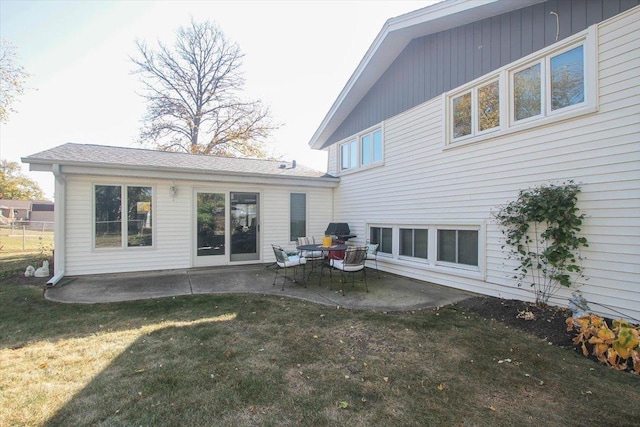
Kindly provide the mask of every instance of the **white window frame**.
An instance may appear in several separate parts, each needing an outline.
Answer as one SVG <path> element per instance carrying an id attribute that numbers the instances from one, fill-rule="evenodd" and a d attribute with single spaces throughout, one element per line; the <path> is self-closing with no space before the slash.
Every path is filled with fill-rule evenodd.
<path id="1" fill-rule="evenodd" d="M 597 26 L 593 25 L 587 29 L 566 39 L 503 67 L 443 95 L 444 121 L 443 128 L 444 148 L 451 148 L 533 128 L 591 113 L 597 111 Z M 552 111 L 551 106 L 550 62 L 552 58 L 580 46 L 583 45 L 584 101 Z M 516 73 L 537 64 L 541 64 L 541 114 L 516 121 L 515 117 L 513 80 Z M 499 81 L 500 126 L 478 133 L 477 106 L 477 90 L 495 80 Z M 472 93 L 472 131 L 470 135 L 453 138 L 453 100 L 468 92 Z"/>
<path id="2" fill-rule="evenodd" d="M 429 226 L 398 225 L 398 259 L 404 259 L 422 263 L 430 263 L 430 255 L 432 243 L 432 232 Z M 415 256 L 415 230 L 425 230 L 427 233 L 427 254 L 426 258 L 418 257 Z M 402 230 L 412 230 L 412 243 L 414 246 L 412 249 L 413 255 L 407 255 L 401 254 L 402 248 Z"/>
<path id="3" fill-rule="evenodd" d="M 301 237 L 305 237 L 309 222 L 308 195 L 306 192 L 290 192 L 289 195 L 289 237 L 291 238 L 292 233 L 291 224 L 292 220 L 291 199 L 294 194 L 301 195 L 305 195 L 305 207 L 304 205 L 305 213 L 305 232 Z M 297 240 L 292 240 L 289 242 L 297 242 Z"/>
<path id="4" fill-rule="evenodd" d="M 367 229 L 367 241 L 374 243 L 370 240 L 371 234 L 371 229 L 374 228 L 387 229 L 391 229 L 391 244 L 392 252 L 383 252 L 382 242 L 378 242 L 379 246 L 378 247 L 378 255 L 382 255 L 384 257 L 390 257 L 394 256 L 394 253 L 397 247 L 396 240 L 398 234 L 396 230 L 396 226 L 388 224 L 368 224 Z"/>
<path id="5" fill-rule="evenodd" d="M 338 169 L 340 173 L 348 173 L 382 165 L 384 161 L 384 149 L 385 145 L 384 128 L 383 124 L 378 124 L 367 129 L 357 134 L 346 139 L 338 145 Z M 370 157 L 371 161 L 367 164 L 363 164 L 362 159 L 363 154 L 362 143 L 362 138 L 369 135 L 371 139 Z M 374 145 L 374 140 L 373 136 L 376 131 L 380 131 L 381 137 L 381 159 L 374 161 L 373 159 Z M 344 167 L 343 158 L 343 147 L 351 146 L 351 144 L 355 144 L 355 154 L 350 147 L 347 151 L 349 152 L 349 166 Z M 353 158 L 354 154 L 356 158 L 355 164 L 353 164 Z"/>
<path id="6" fill-rule="evenodd" d="M 484 253 L 483 249 L 484 245 L 484 240 L 481 232 L 483 227 L 479 226 L 448 225 L 436 225 L 434 228 L 434 235 L 432 240 L 434 241 L 434 247 L 433 249 L 435 253 L 434 258 L 436 266 L 444 266 L 457 269 L 471 271 L 481 271 L 484 258 Z M 477 232 L 477 251 L 478 265 L 461 264 L 462 263 L 439 260 L 438 254 L 439 246 L 439 231 L 473 231 Z"/>
<path id="7" fill-rule="evenodd" d="M 97 251 L 122 250 L 147 250 L 155 248 L 157 239 L 156 232 L 156 204 L 157 194 L 155 186 L 143 183 L 142 184 L 132 183 L 112 183 L 114 182 L 104 183 L 96 182 L 92 184 L 92 221 L 91 225 L 92 229 L 92 250 Z M 96 247 L 96 186 L 107 186 L 120 187 L 121 218 L 120 219 L 121 223 L 120 246 Z M 151 234 L 152 238 L 152 244 L 145 246 L 129 246 L 128 231 L 128 223 L 129 219 L 127 206 L 128 206 L 128 187 L 146 187 L 151 188 L 151 220 L 153 225 Z"/>

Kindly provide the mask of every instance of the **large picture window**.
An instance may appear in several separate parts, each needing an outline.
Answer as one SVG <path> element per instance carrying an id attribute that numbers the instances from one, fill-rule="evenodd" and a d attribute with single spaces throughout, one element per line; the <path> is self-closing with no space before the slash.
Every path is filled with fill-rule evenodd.
<path id="1" fill-rule="evenodd" d="M 297 241 L 298 238 L 306 236 L 306 193 L 290 193 L 290 241 Z"/>
<path id="2" fill-rule="evenodd" d="M 94 248 L 119 248 L 125 245 L 129 247 L 153 246 L 152 201 L 152 188 L 143 186 L 101 185 L 94 185 Z"/>

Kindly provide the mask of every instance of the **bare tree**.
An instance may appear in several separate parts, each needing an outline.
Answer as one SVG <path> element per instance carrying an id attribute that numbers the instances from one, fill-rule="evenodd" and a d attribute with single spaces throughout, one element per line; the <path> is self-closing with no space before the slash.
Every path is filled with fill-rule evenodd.
<path id="1" fill-rule="evenodd" d="M 24 91 L 24 84 L 29 75 L 24 70 L 24 68 L 16 63 L 16 47 L 6 40 L 0 41 L 0 122 L 5 123 L 8 121 L 8 117 L 11 112 L 16 112 L 12 106 L 17 96 L 22 95 Z"/>
<path id="2" fill-rule="evenodd" d="M 139 74 L 145 90 L 142 95 L 147 101 L 147 113 L 144 119 L 145 123 L 140 135 L 142 143 L 152 142 L 160 150 L 235 157 L 265 157 L 264 140 L 276 126 L 271 122 L 269 109 L 263 106 L 260 100 L 248 101 L 242 99 L 241 94 L 244 87 L 244 79 L 241 69 L 243 55 L 237 45 L 229 41 L 221 30 L 210 22 L 198 23 L 192 20 L 189 27 L 179 29 L 173 51 L 160 41 L 157 50 L 152 50 L 143 42 L 136 42 L 139 57 L 130 59 L 138 68 L 133 72 Z"/>

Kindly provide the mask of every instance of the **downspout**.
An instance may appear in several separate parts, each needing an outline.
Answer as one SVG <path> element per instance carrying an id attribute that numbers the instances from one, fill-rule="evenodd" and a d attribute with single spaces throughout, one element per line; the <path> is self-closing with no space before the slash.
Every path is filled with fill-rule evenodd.
<path id="1" fill-rule="evenodd" d="M 54 276 L 47 282 L 47 286 L 54 286 L 63 278 L 65 269 L 65 208 L 66 193 L 65 188 L 65 180 L 59 164 L 53 164 L 52 169 L 55 179 L 54 202 L 55 202 L 54 213 Z"/>

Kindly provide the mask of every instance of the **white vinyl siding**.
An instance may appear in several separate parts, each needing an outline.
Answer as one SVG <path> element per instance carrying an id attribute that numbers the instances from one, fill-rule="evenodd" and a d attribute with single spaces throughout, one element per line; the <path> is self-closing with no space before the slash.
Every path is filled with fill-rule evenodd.
<path id="1" fill-rule="evenodd" d="M 479 272 L 441 266 L 434 262 L 421 263 L 396 255 L 379 257 L 379 267 L 387 271 L 461 289 L 500 297 L 534 299 L 529 287 L 518 288 L 511 277 L 513 267 L 505 258 L 502 234 L 491 218 L 491 211 L 517 197 L 519 190 L 545 183 L 573 180 L 582 186 L 578 207 L 587 215 L 581 232 L 589 240 L 589 247 L 583 250 L 585 274 L 590 279 L 579 288 L 597 313 L 615 317 L 622 315 L 640 319 L 640 107 L 640 32 L 627 30 L 640 22 L 640 7 L 601 23 L 595 42 L 599 61 L 597 65 L 597 111 L 545 123 L 539 126 L 488 136 L 482 143 L 443 148 L 444 97 L 438 97 L 384 121 L 385 167 L 342 176 L 340 185 L 335 191 L 335 217 L 349 223 L 352 232 L 358 236 L 353 243 L 365 243 L 369 224 L 391 224 L 399 228 L 429 227 L 447 225 L 451 228 L 475 227 L 479 229 Z M 565 307 L 571 290 L 562 289 L 551 302 Z"/>
<path id="2" fill-rule="evenodd" d="M 261 199 L 260 248 L 261 262 L 272 262 L 274 258 L 271 243 L 289 246 L 289 197 L 291 193 L 307 193 L 307 232 L 317 236 L 322 236 L 326 227 L 333 219 L 332 188 L 265 185 L 258 188 L 254 185 L 156 179 L 118 179 L 122 185 L 152 186 L 154 190 L 154 243 L 152 247 L 129 250 L 120 247 L 93 249 L 93 191 L 95 184 L 113 184 L 113 179 L 108 177 L 67 175 L 65 179 L 66 191 L 65 262 L 65 276 L 188 268 L 193 267 L 193 193 L 198 190 L 228 193 L 232 191 L 260 193 Z M 169 191 L 173 184 L 177 190 L 175 196 Z"/>

